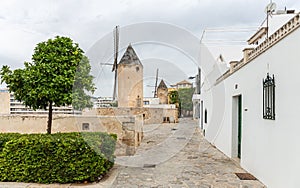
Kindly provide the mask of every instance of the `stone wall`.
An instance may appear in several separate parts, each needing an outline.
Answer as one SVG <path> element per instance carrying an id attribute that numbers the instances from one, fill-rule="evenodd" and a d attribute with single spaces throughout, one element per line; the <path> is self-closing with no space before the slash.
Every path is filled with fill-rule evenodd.
<path id="1" fill-rule="evenodd" d="M 175 108 L 96 108 L 98 109 L 93 109 L 82 112 L 84 113 L 82 114 L 89 115 L 111 116 L 117 116 L 122 115 L 126 116 L 127 115 L 142 115 L 144 120 L 144 124 L 158 124 L 167 122 L 170 123 L 177 123 L 178 121 L 178 110 Z"/>
<path id="2" fill-rule="evenodd" d="M 52 133 L 61 132 L 104 132 L 117 134 L 118 138 L 117 146 L 116 155 L 130 155 L 134 154 L 137 147 L 140 143 L 142 139 L 143 135 L 143 119 L 142 115 L 130 116 L 75 116 L 59 115 L 55 115 L 53 118 Z M 4 115 L 0 117 L 0 132 L 5 133 L 11 132 L 24 133 L 46 133 L 47 123 L 47 116 L 39 115 Z"/>

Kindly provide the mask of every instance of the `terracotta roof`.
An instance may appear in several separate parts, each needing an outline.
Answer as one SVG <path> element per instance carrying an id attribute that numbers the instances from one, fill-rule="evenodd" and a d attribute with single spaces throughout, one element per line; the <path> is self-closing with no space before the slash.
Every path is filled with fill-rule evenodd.
<path id="1" fill-rule="evenodd" d="M 119 63 L 120 64 L 138 64 L 142 65 L 136 53 L 130 43 L 126 50 Z"/>

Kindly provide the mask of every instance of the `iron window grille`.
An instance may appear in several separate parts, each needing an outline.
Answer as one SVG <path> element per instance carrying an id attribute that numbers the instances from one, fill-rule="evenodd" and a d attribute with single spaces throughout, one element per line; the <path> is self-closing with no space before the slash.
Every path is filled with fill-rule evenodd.
<path id="1" fill-rule="evenodd" d="M 275 120 L 275 81 L 274 74 L 271 78 L 267 72 L 267 76 L 264 80 L 263 78 L 263 118 L 266 119 Z"/>

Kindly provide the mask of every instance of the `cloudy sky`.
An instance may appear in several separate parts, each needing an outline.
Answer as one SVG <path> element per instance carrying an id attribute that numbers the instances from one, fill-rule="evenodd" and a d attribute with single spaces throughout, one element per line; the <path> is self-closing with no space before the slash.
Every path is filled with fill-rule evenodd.
<path id="1" fill-rule="evenodd" d="M 149 43 L 149 37 L 143 41 L 145 29 L 136 29 L 146 24 L 150 28 L 149 23 L 163 23 L 162 29 L 166 24 L 174 26 L 167 32 L 153 33 L 153 36 L 161 35 L 161 37 L 174 34 L 174 28 L 180 28 L 175 32 L 179 33 L 184 30 L 192 36 L 189 40 L 200 40 L 204 29 L 209 28 L 247 28 L 259 26 L 265 17 L 264 9 L 270 1 L 266 0 L 187 0 L 115 0 L 109 1 L 99 0 L 25 0 L 0 0 L 0 65 L 10 65 L 13 69 L 22 67 L 25 61 L 30 61 L 33 50 L 37 43 L 59 35 L 71 37 L 87 54 L 96 49 L 95 44 L 102 46 L 101 51 L 106 49 L 102 47 L 108 44 L 102 41 L 110 42 L 113 29 L 116 25 L 120 25 L 120 34 L 121 54 L 130 41 L 144 65 L 145 79 L 145 86 L 154 84 L 155 68 L 160 68 L 159 77 L 165 79 L 168 84 L 173 84 L 196 74 L 196 66 L 189 56 L 179 49 L 172 48 L 164 40 L 158 45 L 154 45 L 156 38 L 151 39 L 153 43 Z M 98 83 L 96 96 L 109 96 L 112 92 L 112 74 L 109 67 L 98 65 L 95 76 Z M 277 0 L 277 9 L 291 9 L 300 10 L 300 1 L 294 0 Z M 111 52 L 112 46 L 107 46 L 108 51 L 92 63 L 106 63 L 111 61 Z M 247 35 L 243 35 L 241 40 L 246 40 Z M 138 39 L 132 39 L 137 36 L 143 36 Z M 150 87 L 147 95 L 151 95 Z M 188 40 L 181 40 L 182 44 Z M 130 31 L 133 36 L 128 36 Z"/>

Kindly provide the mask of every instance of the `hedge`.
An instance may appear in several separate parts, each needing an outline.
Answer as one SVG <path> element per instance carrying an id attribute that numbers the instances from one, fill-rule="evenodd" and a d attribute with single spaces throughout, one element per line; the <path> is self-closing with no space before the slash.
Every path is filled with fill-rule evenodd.
<path id="1" fill-rule="evenodd" d="M 0 133 L 0 150 L 1 152 L 6 143 L 7 142 L 11 140 L 19 138 L 21 135 L 22 134 L 16 133 Z"/>
<path id="2" fill-rule="evenodd" d="M 45 134 L 30 134 L 4 133 L 0 134 L 0 181 L 26 182 L 41 183 L 57 183 L 92 182 L 97 181 L 114 165 L 114 155 L 116 140 L 116 136 L 117 135 L 97 132 L 91 133 L 67 133 Z"/>

